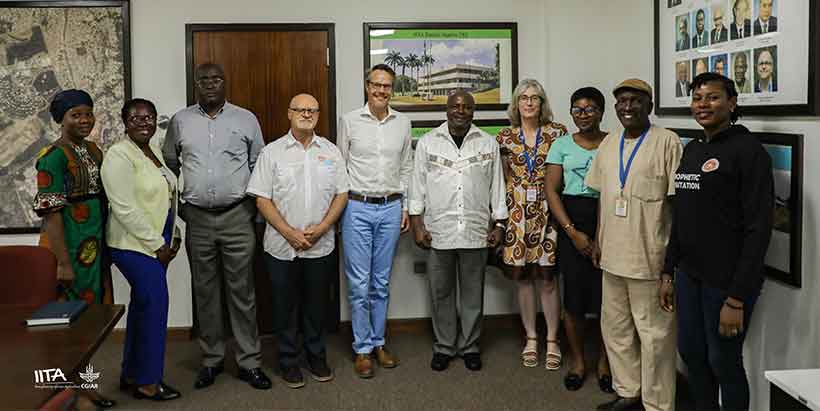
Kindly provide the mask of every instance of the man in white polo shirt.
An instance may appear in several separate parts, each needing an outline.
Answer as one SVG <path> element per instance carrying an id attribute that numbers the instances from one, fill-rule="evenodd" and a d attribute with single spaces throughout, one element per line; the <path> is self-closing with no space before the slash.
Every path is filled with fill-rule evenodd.
<path id="1" fill-rule="evenodd" d="M 328 304 L 330 277 L 334 272 L 330 255 L 335 245 L 334 225 L 340 217 L 347 202 L 348 180 L 341 153 L 332 142 L 313 133 L 319 117 L 319 105 L 315 98 L 307 94 L 299 94 L 291 100 L 288 111 L 291 128 L 288 134 L 267 145 L 261 152 L 247 188 L 247 193 L 256 197 L 256 205 L 267 223 L 264 238 L 265 264 L 272 283 L 274 325 L 276 330 L 281 375 L 288 388 L 298 388 L 305 385 L 299 365 L 298 333 L 300 329 L 309 372 L 314 380 L 322 382 L 333 379 L 333 373 L 327 365 L 323 328 L 326 309 Z"/>

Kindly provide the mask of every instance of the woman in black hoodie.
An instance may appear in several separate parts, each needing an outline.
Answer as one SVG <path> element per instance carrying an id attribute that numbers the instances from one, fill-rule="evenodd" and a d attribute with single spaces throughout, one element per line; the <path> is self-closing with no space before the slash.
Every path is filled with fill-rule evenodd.
<path id="1" fill-rule="evenodd" d="M 744 126 L 734 124 L 739 117 L 736 88 L 732 80 L 716 73 L 705 73 L 695 77 L 690 86 L 692 91 L 691 110 L 694 118 L 704 130 L 703 136 L 687 144 L 677 172 L 672 232 L 667 250 L 666 262 L 660 285 L 660 305 L 667 311 L 678 310 L 678 349 L 689 370 L 689 381 L 697 410 L 720 410 L 717 391 L 720 387 L 722 410 L 747 410 L 749 406 L 749 386 L 742 359 L 742 347 L 755 302 L 762 288 L 764 260 L 772 230 L 774 199 L 771 159 L 759 141 Z"/>

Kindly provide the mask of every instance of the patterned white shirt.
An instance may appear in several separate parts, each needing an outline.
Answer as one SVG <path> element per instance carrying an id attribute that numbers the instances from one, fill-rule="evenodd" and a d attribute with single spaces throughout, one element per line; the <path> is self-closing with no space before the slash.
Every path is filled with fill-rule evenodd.
<path id="1" fill-rule="evenodd" d="M 491 221 L 509 218 L 505 199 L 506 193 L 498 143 L 492 136 L 472 125 L 459 148 L 453 141 L 446 122 L 424 135 L 417 144 L 409 200 L 409 215 L 424 215 L 424 223 L 432 238 L 432 247 L 436 249 L 486 248 L 488 231 Z"/>

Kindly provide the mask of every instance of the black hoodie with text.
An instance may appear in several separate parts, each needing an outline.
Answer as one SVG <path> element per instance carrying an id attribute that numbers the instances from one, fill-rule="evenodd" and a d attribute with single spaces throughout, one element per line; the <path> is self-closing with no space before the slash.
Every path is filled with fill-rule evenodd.
<path id="1" fill-rule="evenodd" d="M 763 282 L 764 258 L 768 248 L 773 224 L 774 188 L 771 158 L 759 141 L 744 126 L 734 125 L 712 137 L 708 142 L 702 137 L 691 141 L 685 146 L 680 164 L 676 174 L 672 229 L 665 260 L 664 273 L 673 275 L 676 268 L 710 286 L 727 291 L 729 296 L 742 300 L 759 294 Z"/>

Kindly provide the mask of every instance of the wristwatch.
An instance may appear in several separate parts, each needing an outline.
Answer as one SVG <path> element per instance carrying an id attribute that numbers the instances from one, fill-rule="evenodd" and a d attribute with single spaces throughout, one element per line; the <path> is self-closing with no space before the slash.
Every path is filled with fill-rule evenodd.
<path id="1" fill-rule="evenodd" d="M 500 222 L 496 221 L 498 222 L 495 222 L 495 227 L 499 228 L 503 229 L 502 230 L 506 228 L 506 226 Z"/>

